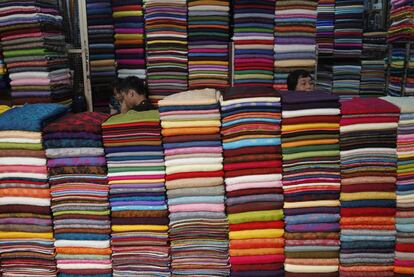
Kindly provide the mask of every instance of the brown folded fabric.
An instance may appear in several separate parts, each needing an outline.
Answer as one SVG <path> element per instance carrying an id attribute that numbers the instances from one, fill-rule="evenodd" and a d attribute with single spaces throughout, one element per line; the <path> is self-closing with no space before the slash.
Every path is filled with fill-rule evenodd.
<path id="1" fill-rule="evenodd" d="M 286 232 L 284 235 L 285 239 L 290 240 L 298 240 L 302 239 L 306 240 L 327 239 L 339 239 L 340 236 L 339 233 L 335 232 L 322 232 L 302 233 L 292 233 Z"/>
<path id="2" fill-rule="evenodd" d="M 55 216 L 54 217 L 55 220 L 74 219 L 83 219 L 98 220 L 102 220 L 102 221 L 106 220 L 110 220 L 110 217 L 107 215 L 93 215 L 81 214 L 83 215 L 77 214 L 69 214 L 65 215 L 61 215 Z"/>
<path id="3" fill-rule="evenodd" d="M 226 193 L 226 196 L 229 197 L 234 197 L 250 195 L 267 194 L 283 194 L 283 189 L 281 188 L 257 188 L 253 189 L 246 189 L 231 191 Z"/>
<path id="4" fill-rule="evenodd" d="M 242 162 L 259 161 L 278 160 L 279 160 L 283 157 L 279 154 L 256 154 L 258 155 L 253 154 L 251 155 L 244 155 L 233 157 L 229 157 L 224 159 L 224 163 L 227 164 Z"/>
<path id="5" fill-rule="evenodd" d="M 33 213 L 37 214 L 50 215 L 51 213 L 50 207 L 46 206 L 23 205 L 22 205 L 0 205 L 0 213 Z"/>
<path id="6" fill-rule="evenodd" d="M 71 174 L 88 174 L 105 175 L 107 174 L 106 167 L 92 166 L 64 166 L 66 167 L 61 167 L 49 168 L 49 173 L 50 175 Z"/>
<path id="7" fill-rule="evenodd" d="M 45 153 L 43 150 L 22 150 L 6 149 L 2 149 L 0 152 L 0 157 L 29 157 L 42 158 L 46 158 Z"/>
<path id="8" fill-rule="evenodd" d="M 139 218 L 112 218 L 111 221 L 112 225 L 138 225 L 142 224 L 157 225 L 168 225 L 169 221 L 168 217 L 143 217 Z"/>
<path id="9" fill-rule="evenodd" d="M 252 203 L 242 204 L 231 206 L 226 207 L 226 210 L 228 214 L 232 214 L 239 213 L 255 211 L 276 210 L 282 209 L 283 207 L 283 202 L 254 202 Z"/>
<path id="10" fill-rule="evenodd" d="M 44 233 L 53 232 L 53 230 L 52 226 L 43 226 L 28 224 L 4 224 L 0 225 L 0 231 L 9 232 L 26 232 L 30 229 L 30 232 L 39 233 Z"/>
<path id="11" fill-rule="evenodd" d="M 131 218 L 138 217 L 136 218 L 143 217 L 167 217 L 168 215 L 168 211 L 166 210 L 164 211 L 115 211 L 111 213 L 112 220 L 117 217 L 127 217 Z"/>
<path id="12" fill-rule="evenodd" d="M 288 258 L 310 258 L 308 259 L 315 258 L 339 258 L 339 252 L 335 252 L 317 251 L 313 251 L 311 252 L 285 252 L 285 257 Z"/>

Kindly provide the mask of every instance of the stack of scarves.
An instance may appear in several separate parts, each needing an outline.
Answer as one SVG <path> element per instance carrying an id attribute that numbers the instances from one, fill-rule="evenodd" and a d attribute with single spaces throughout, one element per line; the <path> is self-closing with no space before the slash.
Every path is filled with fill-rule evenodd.
<path id="1" fill-rule="evenodd" d="M 93 102 L 96 110 L 98 109 L 102 109 L 102 106 L 107 107 L 109 99 L 108 94 L 112 93 L 111 86 L 110 86 L 116 75 L 116 71 L 114 47 L 114 29 L 112 15 L 111 0 L 86 0 L 86 7 L 88 26 L 88 34 L 90 66 L 90 77 L 93 96 Z"/>
<path id="2" fill-rule="evenodd" d="M 231 88 L 226 91 L 221 103 L 222 113 L 222 128 L 221 132 L 223 141 L 227 212 L 229 221 L 231 276 L 283 276 L 284 248 L 283 199 L 281 176 L 280 129 L 281 114 L 279 94 L 271 88 L 252 87 L 250 88 Z"/>
<path id="3" fill-rule="evenodd" d="M 396 138 L 399 115 L 399 108 L 382 99 L 376 98 L 356 98 L 341 102 L 340 142 L 341 160 L 341 233 L 340 274 L 345 277 L 352 276 L 393 276 L 393 265 L 394 261 L 396 196 L 395 188 L 397 171 Z"/>
<path id="4" fill-rule="evenodd" d="M 319 63 L 318 66 L 316 80 L 315 87 L 316 85 L 316 90 L 322 92 L 330 93 L 332 92 L 333 80 L 333 67 L 332 63 Z"/>
<path id="5" fill-rule="evenodd" d="M 388 80 L 388 94 L 394 96 L 401 96 L 403 91 L 403 80 L 405 72 L 404 68 L 405 62 L 406 53 L 405 44 L 392 45 L 391 50 L 391 55 L 387 58 L 392 60 L 388 61 L 389 66 L 388 71 L 389 69 Z"/>
<path id="6" fill-rule="evenodd" d="M 107 179 L 106 162 L 102 145 L 101 124 L 109 116 L 101 113 L 84 112 L 76 114 L 69 114 L 49 124 L 43 129 L 48 168 L 50 177 L 49 181 L 51 188 L 53 220 L 55 239 L 56 259 L 59 276 L 96 276 L 102 277 L 111 276 L 110 224 Z"/>
<path id="7" fill-rule="evenodd" d="M 206 87 L 223 88 L 229 85 L 229 25 L 230 21 L 229 12 L 229 0 L 220 0 L 211 2 L 203 0 L 188 0 L 188 53 L 189 89 L 202 88 Z"/>
<path id="8" fill-rule="evenodd" d="M 59 14 L 57 1 L 38 1 L 32 0 L 22 3 L 11 0 L 5 0 L 0 3 L 0 36 L 3 53 L 11 81 L 11 96 L 13 105 L 21 105 L 25 103 L 44 103 L 57 102 L 69 105 L 72 97 L 71 80 L 66 52 L 65 39 L 62 30 L 62 18 Z"/>
<path id="9" fill-rule="evenodd" d="M 285 229 L 285 265 L 286 276 L 316 276 L 321 277 L 338 276 L 339 260 L 340 203 L 339 199 L 340 191 L 339 128 L 340 113 L 338 97 L 330 94 L 315 92 L 300 93 L 296 92 L 282 92 L 282 128 L 283 181 L 284 199 Z"/>
<path id="10" fill-rule="evenodd" d="M 274 51 L 273 53 L 274 37 L 273 33 L 274 25 L 274 12 L 275 0 L 236 0 L 232 2 L 233 6 L 234 20 L 233 39 L 234 43 L 234 86 L 265 86 L 270 87 L 273 83 L 273 71 Z"/>
<path id="11" fill-rule="evenodd" d="M 389 20 L 390 22 L 388 30 L 388 42 L 391 43 L 405 41 L 410 41 L 414 40 L 414 4 L 412 0 L 391 0 L 390 2 L 391 4 Z"/>
<path id="12" fill-rule="evenodd" d="M 363 20 L 364 12 L 364 4 L 363 0 L 336 0 L 335 13 L 334 49 L 334 55 L 337 57 L 345 57 L 360 58 L 362 51 L 362 38 L 364 22 Z"/>
<path id="13" fill-rule="evenodd" d="M 359 95 L 360 84 L 361 72 L 361 66 L 360 61 L 350 61 L 345 63 L 337 63 L 333 65 L 333 78 L 332 93 L 345 97 L 350 97 L 354 96 Z"/>
<path id="14" fill-rule="evenodd" d="M 28 104 L 22 107 L 10 109 L 1 115 L 0 120 L 0 247 L 1 269 L 3 276 L 56 276 L 56 265 L 54 256 L 52 216 L 50 210 L 50 193 L 45 153 L 42 143 L 42 127 L 45 122 L 63 114 L 66 110 L 63 106 L 55 104 Z"/>
<path id="15" fill-rule="evenodd" d="M 135 76 L 141 79 L 145 79 L 145 62 L 144 39 L 144 21 L 142 0 L 112 0 L 112 7 L 115 30 L 115 49 L 118 74 L 118 78 L 125 78 L 129 76 Z"/>
<path id="16" fill-rule="evenodd" d="M 332 55 L 334 48 L 334 38 L 335 4 L 335 0 L 319 0 L 317 10 L 317 19 L 316 26 L 317 30 L 316 37 L 316 42 L 318 46 L 318 54 L 327 55 Z"/>
<path id="17" fill-rule="evenodd" d="M 7 75 L 7 70 L 6 66 L 4 62 L 4 58 L 1 51 L 0 52 L 0 87 L 1 95 L 4 96 L 9 87 L 9 81 Z"/>
<path id="18" fill-rule="evenodd" d="M 274 47 L 275 55 L 274 61 L 275 77 L 275 88 L 281 90 L 287 90 L 287 85 L 286 80 L 290 72 L 299 69 L 304 69 L 310 72 L 314 72 L 316 63 L 316 25 L 318 0 L 304 0 L 299 2 L 292 0 L 277 0 L 275 12 L 275 43 Z"/>
<path id="19" fill-rule="evenodd" d="M 154 102 L 159 100 L 171 94 L 186 90 L 188 86 L 188 73 L 187 69 L 188 61 L 188 56 L 187 19 L 187 9 L 186 0 L 147 0 L 145 4 L 145 19 L 147 71 L 147 80 L 150 97 Z"/>
<path id="20" fill-rule="evenodd" d="M 387 55 L 386 32 L 371 32 L 369 33 L 364 33 L 363 42 L 363 53 L 362 51 L 363 58 L 361 62 L 361 72 L 360 95 L 367 96 L 383 96 L 385 93 L 385 82 L 386 68 L 385 59 L 384 59 Z"/>
<path id="21" fill-rule="evenodd" d="M 168 207 L 170 214 L 169 236 L 171 245 L 171 271 L 173 276 L 228 276 L 229 272 L 228 259 L 228 223 L 225 213 L 222 147 L 220 133 L 220 115 L 218 99 L 219 92 L 211 88 L 202 90 L 187 91 L 169 96 L 159 102 L 165 159 L 166 171 L 166 185 L 168 197 Z"/>
<path id="22" fill-rule="evenodd" d="M 165 191 L 165 169 L 158 110 L 138 112 L 132 110 L 127 113 L 113 116 L 103 124 L 103 136 L 108 168 L 108 175 L 110 186 L 110 194 L 112 230 L 112 248 L 113 272 L 114 276 L 169 276 L 168 219 Z"/>
<path id="23" fill-rule="evenodd" d="M 404 85 L 405 90 L 404 95 L 405 96 L 414 96 L 414 47 L 411 46 L 409 53 L 409 56 L 407 66 L 407 72 L 406 81 Z"/>
<path id="24" fill-rule="evenodd" d="M 397 145 L 397 153 L 398 159 L 397 163 L 396 204 L 397 208 L 396 215 L 396 232 L 397 230 L 396 240 L 394 266 L 394 276 L 412 276 L 414 273 L 414 185 L 414 101 L 413 97 L 385 97 L 383 99 L 399 107 L 401 111 L 398 124 Z"/>

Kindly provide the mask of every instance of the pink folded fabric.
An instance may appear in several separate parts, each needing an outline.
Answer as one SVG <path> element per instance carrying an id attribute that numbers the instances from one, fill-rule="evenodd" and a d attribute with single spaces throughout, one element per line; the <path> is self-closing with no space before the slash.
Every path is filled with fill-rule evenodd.
<path id="1" fill-rule="evenodd" d="M 173 205 L 169 205 L 169 208 L 168 208 L 170 212 L 224 212 L 225 206 L 224 208 L 224 204 L 212 204 L 200 203 L 196 203 L 194 204 L 187 204 Z"/>
<path id="2" fill-rule="evenodd" d="M 167 156 L 185 154 L 190 154 L 199 153 L 197 154 L 204 153 L 221 153 L 222 151 L 222 147 L 192 147 L 188 148 L 165 149 L 165 155 Z"/>
<path id="3" fill-rule="evenodd" d="M 226 191 L 234 191 L 243 189 L 258 188 L 278 188 L 282 187 L 282 182 L 280 181 L 275 181 L 273 182 L 261 182 L 247 183 L 243 183 L 232 185 L 227 185 L 226 187 Z"/>

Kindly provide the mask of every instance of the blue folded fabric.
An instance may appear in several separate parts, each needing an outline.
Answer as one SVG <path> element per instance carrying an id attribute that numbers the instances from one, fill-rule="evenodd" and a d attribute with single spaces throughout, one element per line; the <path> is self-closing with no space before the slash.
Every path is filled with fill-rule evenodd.
<path id="1" fill-rule="evenodd" d="M 230 149 L 235 149 L 244 147 L 263 146 L 271 146 L 280 145 L 281 143 L 281 139 L 279 138 L 270 138 L 268 139 L 264 138 L 259 138 L 257 139 L 246 139 L 234 142 L 224 143 L 223 144 L 223 149 L 227 150 Z"/>
<path id="2" fill-rule="evenodd" d="M 38 132 L 42 130 L 43 126 L 48 122 L 53 120 L 63 115 L 67 112 L 67 108 L 65 106 L 58 104 L 26 104 L 21 107 L 16 107 L 9 110 L 3 113 L 0 117 L 0 130 L 13 130 L 34 131 Z"/>
<path id="3" fill-rule="evenodd" d="M 68 233 L 56 234 L 55 232 L 55 239 L 58 240 L 94 240 L 98 241 L 107 240 L 111 239 L 109 234 L 99 234 L 79 233 Z"/>

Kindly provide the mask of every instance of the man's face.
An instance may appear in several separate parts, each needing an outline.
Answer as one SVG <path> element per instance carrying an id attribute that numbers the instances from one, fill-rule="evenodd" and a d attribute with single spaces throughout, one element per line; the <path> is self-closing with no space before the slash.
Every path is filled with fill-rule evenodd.
<path id="1" fill-rule="evenodd" d="M 311 77 L 299 77 L 298 81 L 297 82 L 296 89 L 294 90 L 299 91 L 313 91 L 314 89 L 314 83 Z"/>

